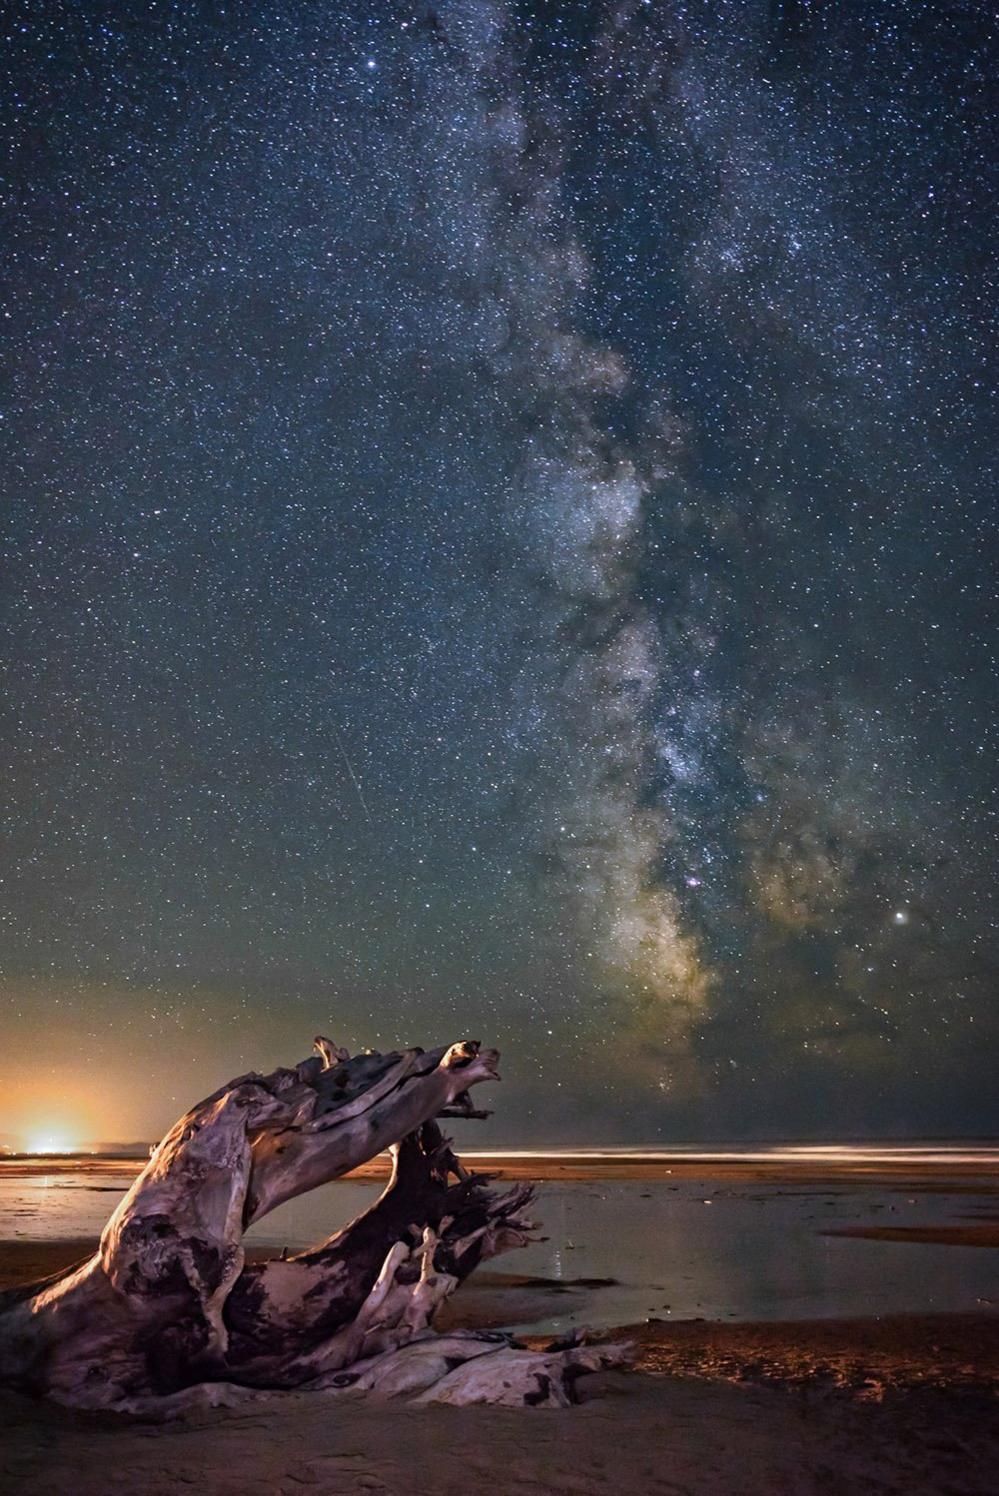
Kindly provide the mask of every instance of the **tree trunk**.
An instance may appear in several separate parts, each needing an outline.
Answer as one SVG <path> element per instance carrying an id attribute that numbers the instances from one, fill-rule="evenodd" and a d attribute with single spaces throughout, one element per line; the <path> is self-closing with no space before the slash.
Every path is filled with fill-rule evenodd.
<path id="1" fill-rule="evenodd" d="M 319 1037 L 318 1056 L 291 1068 L 240 1077 L 193 1108 L 168 1133 L 112 1216 L 93 1258 L 53 1278 L 0 1296 L 0 1380 L 76 1406 L 170 1413 L 199 1402 L 230 1402 L 268 1390 L 302 1387 L 452 1402 L 569 1403 L 581 1373 L 626 1360 L 626 1347 L 572 1345 L 543 1352 L 525 1351 L 503 1335 L 467 1332 L 439 1337 L 431 1328 L 436 1310 L 481 1260 L 528 1241 L 534 1226 L 522 1216 L 534 1194 L 529 1185 L 498 1193 L 462 1168 L 435 1119 L 489 1115 L 472 1107 L 468 1088 L 496 1076 L 497 1053 L 469 1040 L 440 1050 L 354 1056 Z M 279 1204 L 350 1171 L 389 1147 L 393 1154 L 392 1178 L 377 1203 L 322 1245 L 291 1257 L 246 1266 L 242 1242 L 244 1230 Z"/>

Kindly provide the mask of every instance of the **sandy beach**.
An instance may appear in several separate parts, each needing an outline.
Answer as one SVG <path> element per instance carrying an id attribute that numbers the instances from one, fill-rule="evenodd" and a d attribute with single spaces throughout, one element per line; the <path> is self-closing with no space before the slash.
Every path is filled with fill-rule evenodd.
<path id="1" fill-rule="evenodd" d="M 294 1394 L 265 1398 L 243 1410 L 199 1416 L 178 1424 L 146 1425 L 74 1414 L 7 1395 L 0 1399 L 5 1434 L 0 1475 L 8 1492 L 32 1496 L 71 1491 L 86 1496 L 125 1491 L 170 1496 L 196 1489 L 212 1496 L 291 1496 L 302 1491 L 467 1496 L 468 1491 L 508 1493 L 566 1492 L 578 1496 L 636 1492 L 722 1496 L 759 1496 L 886 1492 L 918 1496 L 995 1496 L 999 1441 L 995 1398 L 984 1392 L 936 1387 L 893 1390 L 877 1400 L 828 1386 L 640 1372 L 607 1384 L 585 1405 L 562 1412 L 474 1408 L 412 1408 L 364 1403 L 331 1407 L 318 1395 Z"/>
<path id="2" fill-rule="evenodd" d="M 979 1312 L 727 1323 L 698 1318 L 664 1322 L 653 1316 L 611 1332 L 636 1344 L 635 1371 L 591 1378 L 581 1406 L 564 1412 L 332 1402 L 317 1393 L 269 1394 L 240 1409 L 200 1413 L 169 1424 L 71 1412 L 12 1393 L 0 1394 L 0 1421 L 5 1429 L 0 1465 L 0 1490 L 31 1496 L 67 1491 L 93 1496 L 127 1489 L 169 1496 L 195 1488 L 209 1496 L 268 1496 L 307 1490 L 467 1496 L 467 1491 L 596 1493 L 657 1492 L 694 1496 L 896 1492 L 912 1496 L 994 1496 L 999 1476 L 999 1312 L 984 1303 Z M 546 1319 L 577 1283 L 482 1269 L 456 1296 L 447 1310 L 449 1326 L 495 1327 Z M 0 1289 L 31 1281 L 88 1256 L 93 1238 L 0 1241 Z M 938 1231 L 934 1240 L 995 1248 L 998 1222 L 990 1218 Z M 520 1161 L 503 1160 L 503 1171 L 520 1178 Z M 936 1182 L 932 1176 L 916 1180 L 924 1192 Z M 766 1182 L 788 1182 L 787 1169 Z"/>

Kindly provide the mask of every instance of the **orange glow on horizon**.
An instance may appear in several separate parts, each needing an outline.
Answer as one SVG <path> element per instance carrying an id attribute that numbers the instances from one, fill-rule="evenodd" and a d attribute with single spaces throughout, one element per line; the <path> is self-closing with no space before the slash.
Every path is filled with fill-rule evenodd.
<path id="1" fill-rule="evenodd" d="M 81 1151 L 78 1144 L 70 1140 L 65 1135 L 29 1136 L 26 1141 L 25 1152 L 32 1154 L 49 1155 L 63 1155 L 75 1153 Z"/>

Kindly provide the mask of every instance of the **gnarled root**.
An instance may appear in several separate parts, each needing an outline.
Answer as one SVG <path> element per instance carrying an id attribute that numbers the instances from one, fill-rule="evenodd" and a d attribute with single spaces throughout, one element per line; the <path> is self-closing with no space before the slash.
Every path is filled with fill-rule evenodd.
<path id="1" fill-rule="evenodd" d="M 164 1139 L 110 1220 L 94 1257 L 71 1273 L 0 1300 L 0 1379 L 72 1404 L 147 1412 L 236 1399 L 241 1389 L 361 1390 L 444 1401 L 492 1401 L 566 1405 L 579 1374 L 622 1359 L 620 1347 L 582 1347 L 533 1353 L 490 1335 L 435 1336 L 430 1328 L 440 1305 L 480 1261 L 528 1241 L 533 1227 L 523 1214 L 534 1194 L 528 1185 L 497 1193 L 461 1166 L 435 1121 L 438 1116 L 480 1116 L 467 1097 L 470 1085 L 496 1076 L 496 1054 L 469 1040 L 437 1051 L 355 1057 L 321 1037 L 316 1058 L 266 1076 L 241 1076 L 186 1114 Z M 245 1228 L 280 1203 L 346 1172 L 390 1146 L 393 1154 L 392 1179 L 375 1205 L 320 1246 L 294 1256 L 247 1266 L 241 1243 Z"/>

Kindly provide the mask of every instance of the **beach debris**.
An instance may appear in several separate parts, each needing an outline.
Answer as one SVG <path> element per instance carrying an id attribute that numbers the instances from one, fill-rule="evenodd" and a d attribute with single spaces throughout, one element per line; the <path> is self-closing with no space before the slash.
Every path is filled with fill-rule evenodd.
<path id="1" fill-rule="evenodd" d="M 527 1212 L 535 1193 L 530 1183 L 495 1192 L 488 1175 L 471 1173 L 460 1163 L 437 1119 L 486 1117 L 468 1098 L 471 1086 L 498 1078 L 498 1052 L 468 1039 L 437 1049 L 355 1055 L 319 1035 L 314 1056 L 294 1066 L 237 1077 L 183 1115 L 163 1139 L 109 1220 L 93 1257 L 51 1278 L 0 1294 L 0 1381 L 75 1406 L 174 1417 L 194 1408 L 229 1405 L 269 1390 L 310 1389 L 325 1395 L 399 1397 L 414 1401 L 563 1407 L 579 1400 L 576 1383 L 587 1373 L 627 1363 L 631 1348 L 576 1340 L 561 1349 L 532 1350 L 495 1331 L 439 1334 L 432 1327 L 437 1310 L 479 1263 L 537 1237 Z M 347 1173 L 388 1149 L 393 1157 L 392 1177 L 376 1204 L 316 1248 L 250 1264 L 244 1255 L 243 1232 L 279 1205 Z"/>

